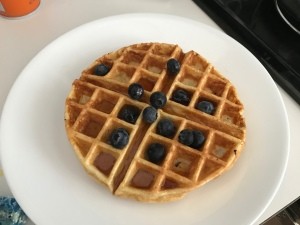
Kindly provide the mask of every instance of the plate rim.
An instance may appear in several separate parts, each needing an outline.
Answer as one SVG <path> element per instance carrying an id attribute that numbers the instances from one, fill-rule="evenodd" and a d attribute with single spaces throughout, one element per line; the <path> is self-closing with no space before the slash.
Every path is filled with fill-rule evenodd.
<path id="1" fill-rule="evenodd" d="M 9 110 L 9 106 L 8 105 L 11 100 L 13 95 L 16 91 L 17 87 L 23 78 L 27 71 L 41 55 L 57 43 L 62 39 L 66 38 L 67 36 L 71 36 L 75 33 L 87 27 L 93 26 L 93 24 L 101 23 L 114 19 L 121 18 L 123 19 L 135 17 L 160 17 L 164 19 L 171 19 L 169 18 L 184 20 L 188 22 L 200 25 L 214 32 L 220 33 L 221 32 L 217 29 L 201 22 L 185 17 L 161 13 L 125 13 L 101 18 L 85 23 L 74 28 L 64 33 L 50 42 L 37 53 L 27 64 L 17 77 L 10 90 L 6 98 L 1 115 L 0 120 L 0 153 L 2 161 L 3 169 L 4 174 L 6 174 L 6 164 L 3 159 L 3 157 L 5 154 L 3 149 L 4 147 L 2 143 L 3 136 L 5 124 L 4 119 L 8 117 L 7 114 Z M 282 97 L 275 82 L 269 76 L 269 82 L 273 84 L 273 88 L 276 92 L 276 93 L 279 98 L 279 102 L 282 107 L 284 117 L 283 117 L 286 130 L 285 144 L 286 146 L 286 156 L 283 160 L 283 168 L 282 172 L 278 178 L 277 184 L 272 194 L 267 203 L 261 212 L 253 220 L 252 224 L 261 216 L 268 207 L 274 198 L 277 193 L 279 189 L 285 174 L 288 162 L 290 151 L 290 128 L 289 124 L 287 111 Z M 10 178 L 6 175 L 8 184 L 10 187 L 14 195 L 18 196 L 17 192 L 11 183 Z M 236 43 L 249 52 L 244 46 L 239 43 L 229 36 L 224 33 L 224 37 Z M 261 66 L 262 64 L 257 60 Z M 267 73 L 266 69 L 263 67 Z"/>

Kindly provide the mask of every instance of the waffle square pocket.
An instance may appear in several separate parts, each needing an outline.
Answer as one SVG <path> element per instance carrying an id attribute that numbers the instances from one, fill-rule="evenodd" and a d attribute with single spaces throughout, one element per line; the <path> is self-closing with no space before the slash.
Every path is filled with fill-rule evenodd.
<path id="1" fill-rule="evenodd" d="M 75 153 L 86 171 L 98 181 L 106 186 L 114 195 L 146 202 L 165 202 L 178 200 L 194 189 L 202 186 L 208 182 L 218 177 L 233 166 L 244 148 L 246 136 L 246 125 L 243 113 L 244 107 L 233 84 L 223 75 L 206 59 L 195 51 L 184 52 L 178 45 L 165 43 L 140 43 L 124 47 L 99 57 L 86 68 L 82 72 L 79 78 L 74 81 L 65 102 L 65 121 L 66 133 Z"/>

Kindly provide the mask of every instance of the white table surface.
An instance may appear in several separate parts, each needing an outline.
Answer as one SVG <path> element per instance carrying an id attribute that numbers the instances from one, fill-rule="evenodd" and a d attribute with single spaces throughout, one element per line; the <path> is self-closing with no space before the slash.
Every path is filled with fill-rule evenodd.
<path id="1" fill-rule="evenodd" d="M 187 17 L 202 22 L 219 29 L 217 25 L 198 7 L 191 0 L 132 0 L 130 1 L 114 0 L 42 0 L 40 7 L 31 15 L 18 19 L 10 19 L 0 18 L 0 110 L 1 112 L 8 93 L 15 80 L 22 70 L 37 53 L 50 42 L 66 32 L 80 25 L 103 17 L 125 13 L 142 12 L 150 12 L 172 14 Z M 279 87 L 281 93 L 287 110 L 290 126 L 290 155 L 287 170 L 281 186 L 273 201 L 255 224 L 259 224 L 292 201 L 300 196 L 300 165 L 299 161 L 300 155 L 300 138 L 296 136 L 300 134 L 300 106 L 284 91 Z M 2 172 L 0 169 L 0 195 L 12 195 L 6 182 Z M 29 221 L 28 225 L 35 224 Z"/>

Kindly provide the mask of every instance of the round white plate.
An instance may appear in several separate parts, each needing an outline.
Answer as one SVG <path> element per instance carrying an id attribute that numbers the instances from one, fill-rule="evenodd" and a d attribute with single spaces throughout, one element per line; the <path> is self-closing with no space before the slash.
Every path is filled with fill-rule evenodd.
<path id="1" fill-rule="evenodd" d="M 8 97 L 4 108 L 1 127 L 1 147 L 4 172 L 14 195 L 27 214 L 39 225 L 63 225 L 67 224 L 78 225 L 86 224 L 135 225 L 157 225 L 162 224 L 183 225 L 199 224 L 212 225 L 224 224 L 237 225 L 252 224 L 268 205 L 279 187 L 286 167 L 288 157 L 289 133 L 286 113 L 279 93 L 272 79 L 258 60 L 242 46 L 221 32 L 195 21 L 179 17 L 159 14 L 127 14 L 98 20 L 79 27 L 65 34 L 47 46 L 30 62 L 17 79 Z M 146 204 L 113 196 L 109 191 L 86 174 L 76 157 L 66 137 L 64 126 L 64 102 L 73 81 L 97 57 L 126 45 L 151 41 L 179 44 L 185 51 L 194 50 L 207 58 L 220 71 L 230 79 L 236 87 L 245 106 L 245 115 L 247 126 L 247 142 L 243 153 L 235 166 L 227 173 L 201 188 L 190 193 L 183 199 L 177 202 L 160 204 Z"/>

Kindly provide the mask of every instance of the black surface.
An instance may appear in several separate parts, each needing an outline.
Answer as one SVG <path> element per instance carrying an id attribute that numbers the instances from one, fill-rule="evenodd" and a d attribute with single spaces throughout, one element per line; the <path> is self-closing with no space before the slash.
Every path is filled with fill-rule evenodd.
<path id="1" fill-rule="evenodd" d="M 300 197 L 296 199 L 288 205 L 262 223 L 259 225 L 292 225 L 299 224 L 300 222 Z"/>
<path id="2" fill-rule="evenodd" d="M 294 27 L 299 31 L 300 31 L 300 1 L 298 0 L 275 0 L 277 1 L 277 5 L 284 16 L 288 21 Z"/>
<path id="3" fill-rule="evenodd" d="M 224 31 L 246 47 L 256 56 L 269 72 L 272 77 L 289 95 L 293 97 L 298 104 L 300 104 L 300 35 L 288 26 L 279 14 L 276 8 L 275 0 L 193 0 L 197 5 L 221 27 Z"/>

